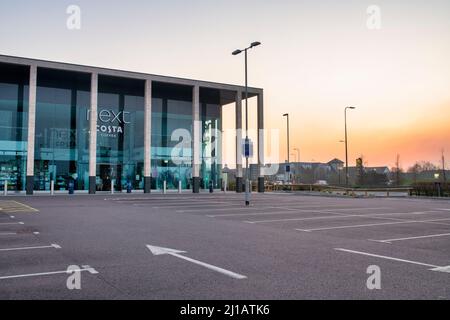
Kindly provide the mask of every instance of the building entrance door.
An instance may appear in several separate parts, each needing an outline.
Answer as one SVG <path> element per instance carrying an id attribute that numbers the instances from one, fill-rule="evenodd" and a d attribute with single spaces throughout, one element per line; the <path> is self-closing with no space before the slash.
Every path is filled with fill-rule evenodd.
<path id="1" fill-rule="evenodd" d="M 102 191 L 111 191 L 111 186 L 114 181 L 114 191 L 122 191 L 122 184 L 121 180 L 122 176 L 122 165 L 106 164 L 98 164 L 99 170 L 98 169 L 99 175 L 97 178 L 97 190 Z"/>

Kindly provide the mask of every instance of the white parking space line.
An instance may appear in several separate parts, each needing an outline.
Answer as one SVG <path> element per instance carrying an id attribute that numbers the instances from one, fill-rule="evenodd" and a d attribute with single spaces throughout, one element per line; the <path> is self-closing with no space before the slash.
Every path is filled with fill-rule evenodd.
<path id="1" fill-rule="evenodd" d="M 298 231 L 309 232 L 317 231 L 330 230 L 344 229 L 351 228 L 359 228 L 377 226 L 386 225 L 405 224 L 420 223 L 424 223 L 440 221 L 446 221 L 450 220 L 450 218 L 448 219 L 441 219 L 425 220 L 419 221 L 421 220 L 400 221 L 396 222 L 378 223 L 374 224 L 350 225 L 345 226 L 329 227 L 322 228 L 308 229 L 294 229 Z"/>
<path id="2" fill-rule="evenodd" d="M 19 224 L 20 225 L 24 225 L 24 222 L 12 222 L 10 223 L 0 223 L 0 227 L 2 225 L 15 225 Z"/>
<path id="3" fill-rule="evenodd" d="M 286 214 L 298 212 L 299 213 L 311 212 L 322 213 L 327 213 L 335 211 L 350 210 L 374 210 L 391 209 L 389 208 L 343 208 L 324 210 L 310 209 L 306 209 L 306 208 L 315 206 L 306 206 L 299 208 L 294 209 L 289 207 L 271 206 L 267 206 L 263 207 L 259 202 L 256 207 L 245 208 L 243 205 L 239 204 L 245 210 L 259 210 L 276 209 L 280 209 L 284 211 L 263 212 L 259 213 L 262 215 L 277 214 Z M 236 209 L 228 207 L 228 208 L 200 209 L 184 210 L 180 210 L 176 212 L 186 212 L 219 211 L 230 211 Z M 227 214 L 213 215 L 208 215 L 208 217 L 220 217 L 246 215 L 258 215 L 258 213 L 252 213 Z M 320 208 L 325 206 L 316 206 Z"/>
<path id="4" fill-rule="evenodd" d="M 317 212 L 336 211 L 349 211 L 368 210 L 389 210 L 393 208 L 385 207 L 366 208 L 362 207 L 358 208 L 351 207 L 353 208 L 338 208 L 334 209 L 314 210 L 307 210 L 310 211 Z M 284 207 L 278 206 L 274 206 L 271 208 L 279 209 L 283 209 L 291 211 L 296 211 L 299 209 L 293 208 L 288 207 L 282 206 Z M 326 206 L 318 206 L 318 208 L 324 207 L 328 207 Z M 304 210 L 306 209 L 301 208 L 300 209 Z"/>
<path id="5" fill-rule="evenodd" d="M 69 273 L 67 270 L 61 271 L 45 272 L 41 273 L 25 274 L 20 275 L 4 276 L 0 277 L 0 280 L 5 280 L 10 279 L 21 278 L 30 277 L 43 276 L 61 274 L 71 274 L 77 272 L 82 272 L 86 271 L 92 274 L 98 274 L 98 273 L 95 269 L 90 267 L 91 266 L 83 266 L 83 268 L 74 270 L 71 270 Z"/>
<path id="6" fill-rule="evenodd" d="M 41 233 L 37 232 L 27 233 L 9 232 L 0 232 L 0 236 L 18 235 L 31 234 L 38 235 Z"/>
<path id="7" fill-rule="evenodd" d="M 183 201 L 168 199 L 163 200 L 165 201 L 147 201 L 149 200 L 141 201 L 116 201 L 117 203 L 128 204 L 136 204 L 157 205 L 165 204 L 174 205 L 195 204 L 204 204 L 225 203 L 229 203 L 233 201 L 223 201 L 226 199 L 208 200 L 183 200 Z"/>
<path id="8" fill-rule="evenodd" d="M 450 266 L 438 266 L 430 264 L 415 261 L 403 259 L 392 257 L 380 255 L 364 252 L 356 251 L 347 249 L 339 248 L 335 248 L 335 250 L 350 253 L 368 256 L 384 259 L 401 262 L 424 266 L 433 268 L 429 270 L 435 271 L 446 272 L 450 272 Z"/>
<path id="9" fill-rule="evenodd" d="M 384 243 L 389 243 L 389 244 L 393 242 L 400 241 L 412 240 L 419 239 L 430 238 L 439 237 L 450 236 L 450 233 L 446 233 L 444 234 L 437 234 L 420 236 L 412 237 L 398 238 L 381 240 L 377 240 L 369 239 L 369 241 L 379 242 Z"/>
<path id="10" fill-rule="evenodd" d="M 24 247 L 10 248 L 0 249 L 0 252 L 9 251 L 14 251 L 27 250 L 40 249 L 53 248 L 57 249 L 61 249 L 61 246 L 60 246 L 56 244 L 51 244 L 53 245 L 46 246 L 42 246 L 28 247 Z"/>
<path id="11" fill-rule="evenodd" d="M 233 207 L 221 208 L 211 208 L 205 209 L 207 208 L 198 209 L 178 210 L 176 210 L 177 213 L 196 212 L 201 212 L 208 211 L 206 212 L 219 211 L 229 211 L 236 210 L 242 208 L 242 210 L 261 210 L 261 208 L 259 207 L 245 207 L 245 205 L 239 205 L 238 207 L 234 206 Z"/>
<path id="12" fill-rule="evenodd" d="M 208 208 L 204 208 L 209 206 L 212 207 L 216 207 L 220 206 L 221 207 L 226 206 L 230 208 L 238 206 L 244 206 L 241 204 L 236 204 L 224 202 L 215 202 L 213 203 L 206 203 L 192 204 L 188 204 L 182 203 L 178 205 L 165 205 L 163 206 L 159 205 L 155 206 L 154 204 L 150 205 L 140 204 L 133 204 L 133 206 L 140 207 L 150 207 L 153 209 L 168 209 L 187 208 L 202 208 L 202 210 L 209 210 Z M 193 211 L 197 211 L 195 210 L 193 209 Z"/>
<path id="13" fill-rule="evenodd" d="M 206 216 L 212 218 L 221 217 L 232 217 L 237 216 L 235 217 L 244 216 L 250 216 L 269 215 L 273 215 L 290 214 L 294 214 L 294 212 L 288 211 L 284 211 L 261 212 L 252 212 L 246 213 L 228 214 L 224 214 L 208 215 Z M 261 210 L 261 208 L 257 207 L 259 208 L 246 208 L 245 210 L 251 209 L 256 210 Z M 300 211 L 297 213 L 303 213 L 312 212 L 306 210 L 304 211 Z M 222 210 L 213 210 L 216 211 L 224 211 Z M 270 207 L 268 207 L 264 209 L 270 209 Z"/>
<path id="14" fill-rule="evenodd" d="M 403 215 L 407 214 L 412 215 L 419 215 L 423 214 L 436 213 L 436 211 L 411 212 L 388 213 L 372 214 L 366 214 L 360 215 L 362 214 L 345 215 L 343 214 L 325 211 L 315 211 L 313 212 L 321 213 L 336 214 L 332 216 L 315 217 L 303 218 L 292 218 L 280 219 L 266 220 L 246 221 L 243 222 L 250 223 L 270 223 L 274 222 L 295 221 L 321 220 L 326 219 L 336 219 L 347 218 L 358 217 L 371 218 L 375 219 L 379 217 L 389 216 L 396 215 Z M 398 220 L 405 221 L 400 219 L 392 219 L 384 218 L 387 220 Z"/>

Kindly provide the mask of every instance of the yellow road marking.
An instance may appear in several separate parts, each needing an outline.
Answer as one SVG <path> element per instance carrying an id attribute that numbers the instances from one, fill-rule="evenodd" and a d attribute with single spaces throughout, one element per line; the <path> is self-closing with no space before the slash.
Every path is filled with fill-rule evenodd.
<path id="1" fill-rule="evenodd" d="M 0 210 L 4 212 L 38 212 L 40 211 L 27 205 L 16 201 L 10 201 L 0 201 L 0 206 L 1 206 Z"/>

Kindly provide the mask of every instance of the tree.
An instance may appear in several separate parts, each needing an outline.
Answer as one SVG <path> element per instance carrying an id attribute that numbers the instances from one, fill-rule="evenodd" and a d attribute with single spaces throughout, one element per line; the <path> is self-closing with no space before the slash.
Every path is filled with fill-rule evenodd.
<path id="1" fill-rule="evenodd" d="M 388 182 L 388 178 L 385 174 L 377 173 L 376 171 L 372 170 L 370 171 L 365 173 L 364 176 L 364 180 L 366 184 L 366 185 L 373 186 L 386 186 Z"/>
<path id="2" fill-rule="evenodd" d="M 364 162 L 363 155 L 361 155 L 360 158 L 356 159 L 356 184 L 360 185 L 361 186 L 365 184 L 365 179 Z"/>
<path id="3" fill-rule="evenodd" d="M 412 175 L 413 184 L 417 182 L 418 175 L 422 172 L 422 168 L 419 162 L 416 162 L 413 166 L 408 169 L 408 173 L 411 173 Z"/>
<path id="4" fill-rule="evenodd" d="M 402 182 L 401 179 L 403 171 L 401 167 L 400 166 L 400 156 L 401 155 L 397 154 L 395 166 L 391 169 L 393 176 L 393 180 L 395 181 L 395 185 L 398 186 L 400 186 Z"/>
<path id="5" fill-rule="evenodd" d="M 444 149 L 442 149 L 442 166 L 443 180 L 444 184 L 446 182 L 446 178 L 445 163 Z"/>
<path id="6" fill-rule="evenodd" d="M 437 166 L 432 163 L 428 161 L 423 161 L 419 164 L 421 164 L 421 172 L 428 171 L 435 171 L 439 168 Z"/>

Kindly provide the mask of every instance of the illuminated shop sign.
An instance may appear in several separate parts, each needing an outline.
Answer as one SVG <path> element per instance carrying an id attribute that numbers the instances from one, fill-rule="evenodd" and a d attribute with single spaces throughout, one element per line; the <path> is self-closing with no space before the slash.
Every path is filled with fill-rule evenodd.
<path id="1" fill-rule="evenodd" d="M 119 134 L 123 134 L 124 126 L 126 124 L 130 124 L 129 117 L 130 119 L 130 112 L 122 111 L 116 111 L 109 109 L 103 109 L 99 108 L 97 120 L 97 132 L 104 134 L 104 136 L 116 137 L 118 133 Z M 90 121 L 90 110 L 87 110 L 87 120 Z"/>

